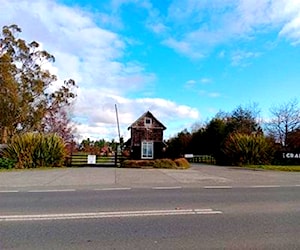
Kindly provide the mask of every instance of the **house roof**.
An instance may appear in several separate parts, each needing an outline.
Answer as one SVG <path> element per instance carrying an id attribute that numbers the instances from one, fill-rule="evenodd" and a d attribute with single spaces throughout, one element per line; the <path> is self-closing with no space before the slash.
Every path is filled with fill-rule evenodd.
<path id="1" fill-rule="evenodd" d="M 160 122 L 160 121 L 155 118 L 153 114 L 149 111 L 146 112 L 133 123 L 128 127 L 128 130 L 132 128 L 134 128 L 138 127 L 138 123 L 140 120 L 145 118 L 146 117 L 152 118 L 151 119 L 156 121 L 156 122 L 159 126 L 157 127 L 156 125 L 156 128 L 160 128 L 164 130 L 167 128 Z"/>

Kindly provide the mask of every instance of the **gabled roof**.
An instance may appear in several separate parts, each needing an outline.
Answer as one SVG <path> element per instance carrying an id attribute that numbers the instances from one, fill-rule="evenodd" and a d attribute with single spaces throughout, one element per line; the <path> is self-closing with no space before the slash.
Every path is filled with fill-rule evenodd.
<path id="1" fill-rule="evenodd" d="M 151 119 L 156 121 L 157 125 L 158 123 L 159 125 L 160 126 L 155 128 L 160 128 L 164 130 L 166 129 L 166 128 L 160 121 L 155 118 L 153 114 L 149 111 L 146 112 L 133 123 L 128 127 L 128 130 L 132 128 L 134 128 L 138 127 L 138 123 L 140 120 L 145 118 L 146 117 L 152 118 Z"/>

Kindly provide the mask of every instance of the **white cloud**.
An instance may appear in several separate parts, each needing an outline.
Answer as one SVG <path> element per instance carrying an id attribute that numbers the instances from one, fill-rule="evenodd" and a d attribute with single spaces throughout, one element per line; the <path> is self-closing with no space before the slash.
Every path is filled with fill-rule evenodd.
<path id="1" fill-rule="evenodd" d="M 100 96 L 99 100 L 90 98 L 90 104 L 84 106 L 87 102 L 87 100 L 78 100 L 83 102 L 80 113 L 78 109 L 75 113 L 79 123 L 81 121 L 87 124 L 91 124 L 91 129 L 97 130 L 98 127 L 99 130 L 106 128 L 106 131 L 111 131 L 105 135 L 113 138 L 117 136 L 114 128 L 116 127 L 116 117 L 115 104 L 117 104 L 118 115 L 120 124 L 121 135 L 128 139 L 129 135 L 127 131 L 128 126 L 132 123 L 145 112 L 149 110 L 151 112 L 167 127 L 171 124 L 176 124 L 180 126 L 187 121 L 193 121 L 199 119 L 199 111 L 186 105 L 179 105 L 171 101 L 159 98 L 148 98 L 130 99 L 115 95 L 108 95 Z M 98 107 L 90 110 L 90 106 Z M 91 94 L 95 91 L 91 90 L 89 91 Z M 83 124 L 79 129 L 84 127 Z"/>
<path id="2" fill-rule="evenodd" d="M 188 89 L 189 89 L 193 88 L 196 84 L 197 82 L 194 80 L 188 80 L 187 82 L 186 80 L 184 87 Z"/>
<path id="3" fill-rule="evenodd" d="M 221 94 L 217 92 L 213 92 L 209 93 L 209 96 L 213 98 L 216 98 L 221 96 Z"/>
<path id="4" fill-rule="evenodd" d="M 251 59 L 259 57 L 261 54 L 262 53 L 246 51 L 239 51 L 241 50 L 233 52 L 231 59 L 231 64 L 234 66 L 247 66 L 250 62 Z"/>
<path id="5" fill-rule="evenodd" d="M 200 96 L 206 96 L 212 98 L 217 98 L 222 96 L 222 94 L 218 92 L 212 92 L 208 91 L 201 89 L 203 90 L 199 90 L 198 93 Z"/>
<path id="6" fill-rule="evenodd" d="M 184 87 L 188 89 L 197 89 L 198 86 L 197 83 L 201 83 L 199 84 L 204 85 L 211 83 L 212 81 L 212 79 L 204 77 L 199 80 L 198 81 L 194 80 L 191 79 L 191 80 L 186 81 Z"/>
<path id="7" fill-rule="evenodd" d="M 154 33 L 161 34 L 167 31 L 168 29 L 168 27 L 161 23 L 150 23 L 147 25 L 149 29 L 151 29 Z"/>
<path id="8" fill-rule="evenodd" d="M 187 55 L 192 58 L 199 58 L 203 57 L 203 56 L 202 52 L 198 52 L 193 48 L 193 44 L 192 44 L 188 41 L 179 41 L 175 39 L 171 38 L 164 40 L 163 43 L 164 44 L 171 48 L 172 48 L 179 53 L 185 55 Z"/>
<path id="9" fill-rule="evenodd" d="M 280 32 L 281 37 L 282 36 L 286 36 L 291 41 L 293 45 L 297 45 L 300 44 L 300 13 L 299 16 L 291 21 L 292 22 L 287 23 Z"/>
<path id="10" fill-rule="evenodd" d="M 206 84 L 213 82 L 212 81 L 212 79 L 208 78 L 201 78 L 200 81 L 201 83 Z"/>

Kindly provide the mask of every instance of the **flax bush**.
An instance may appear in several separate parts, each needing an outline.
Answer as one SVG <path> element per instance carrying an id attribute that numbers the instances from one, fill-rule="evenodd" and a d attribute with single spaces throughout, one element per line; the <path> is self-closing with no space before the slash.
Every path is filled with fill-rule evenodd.
<path id="1" fill-rule="evenodd" d="M 21 135 L 15 136 L 12 141 L 4 151 L 4 156 L 16 162 L 15 168 L 26 168 L 49 167 L 59 167 L 63 166 L 64 160 L 66 155 L 65 146 L 63 141 L 60 137 L 55 134 L 28 133 L 27 133 Z"/>
<path id="2" fill-rule="evenodd" d="M 224 149 L 223 150 L 227 158 L 228 158 L 232 165 L 251 165 L 266 164 L 270 164 L 270 160 L 272 159 L 273 152 L 272 147 L 268 140 L 264 136 L 260 135 L 250 135 L 238 133 L 232 133 L 228 138 L 225 143 Z"/>

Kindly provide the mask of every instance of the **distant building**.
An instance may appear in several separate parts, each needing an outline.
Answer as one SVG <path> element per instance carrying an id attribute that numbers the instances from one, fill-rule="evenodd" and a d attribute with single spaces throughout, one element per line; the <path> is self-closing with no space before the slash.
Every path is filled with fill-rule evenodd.
<path id="1" fill-rule="evenodd" d="M 130 157 L 133 159 L 155 159 L 163 157 L 165 145 L 163 141 L 163 132 L 166 128 L 162 123 L 155 118 L 151 112 L 148 111 L 145 113 L 132 124 L 128 128 L 128 130 L 131 130 L 131 137 L 127 143 L 130 148 Z"/>

